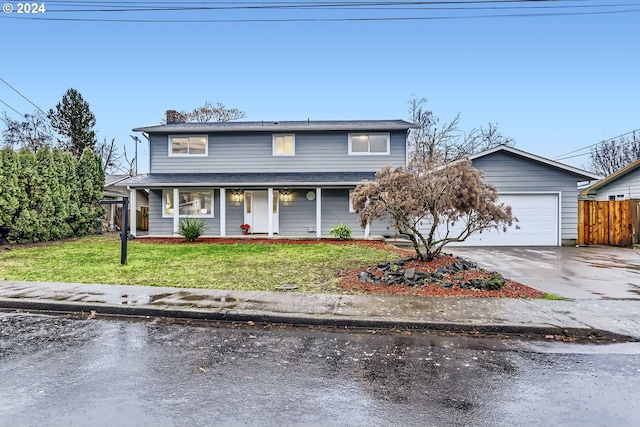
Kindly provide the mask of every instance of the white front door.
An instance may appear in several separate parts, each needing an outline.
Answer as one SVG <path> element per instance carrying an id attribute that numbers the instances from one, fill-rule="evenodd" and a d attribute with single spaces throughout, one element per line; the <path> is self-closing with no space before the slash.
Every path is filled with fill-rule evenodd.
<path id="1" fill-rule="evenodd" d="M 273 205 L 271 208 L 268 203 L 268 191 L 245 191 L 245 222 L 251 226 L 250 233 L 268 233 L 268 215 L 273 214 L 273 233 L 279 233 L 279 195 L 278 191 L 273 191 Z"/>

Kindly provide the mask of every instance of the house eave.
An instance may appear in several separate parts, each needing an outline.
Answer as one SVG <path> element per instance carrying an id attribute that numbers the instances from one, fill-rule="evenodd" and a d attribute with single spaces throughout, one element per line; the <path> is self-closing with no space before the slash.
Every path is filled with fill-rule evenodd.
<path id="1" fill-rule="evenodd" d="M 396 118 L 392 120 L 366 120 L 322 121 L 280 121 L 240 122 L 219 122 L 197 123 L 193 122 L 181 123 L 175 123 L 133 128 L 133 132 L 158 133 L 189 133 L 198 132 L 203 133 L 234 132 L 267 132 L 271 133 L 278 132 L 345 131 L 349 132 L 372 131 L 405 131 L 417 127 L 413 124 Z"/>

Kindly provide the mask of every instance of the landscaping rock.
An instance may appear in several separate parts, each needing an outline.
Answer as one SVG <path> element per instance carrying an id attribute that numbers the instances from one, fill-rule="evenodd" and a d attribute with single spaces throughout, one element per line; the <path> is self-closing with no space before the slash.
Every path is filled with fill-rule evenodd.
<path id="1" fill-rule="evenodd" d="M 363 283 L 371 283 L 384 284 L 388 286 L 394 285 L 411 286 L 423 286 L 429 284 L 437 284 L 447 289 L 457 285 L 464 289 L 491 290 L 499 290 L 505 285 L 505 279 L 498 273 L 493 272 L 489 278 L 475 278 L 464 281 L 465 272 L 473 270 L 488 274 L 485 270 L 478 268 L 476 263 L 468 261 L 458 257 L 452 264 L 438 268 L 435 272 L 418 271 L 413 267 L 405 268 L 405 266 L 416 258 L 401 259 L 394 262 L 386 262 L 380 263 L 359 273 L 359 280 Z"/>

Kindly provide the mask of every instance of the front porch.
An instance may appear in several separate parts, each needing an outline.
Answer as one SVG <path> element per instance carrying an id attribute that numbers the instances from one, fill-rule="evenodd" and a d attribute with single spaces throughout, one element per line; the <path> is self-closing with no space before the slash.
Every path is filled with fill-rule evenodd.
<path id="1" fill-rule="evenodd" d="M 122 183 L 131 194 L 131 206 L 136 204 L 135 189 L 147 189 L 149 193 L 149 236 L 176 236 L 180 218 L 197 217 L 204 219 L 207 227 L 205 237 L 244 236 L 241 225 L 250 224 L 249 235 L 259 234 L 271 238 L 278 236 L 288 237 L 319 238 L 330 237 L 329 230 L 343 223 L 353 230 L 352 237 L 393 236 L 394 228 L 385 222 L 376 222 L 362 228 L 357 214 L 354 210 L 351 201 L 352 192 L 360 182 L 375 179 L 375 172 L 302 172 L 298 173 L 216 173 L 154 174 L 133 176 Z M 132 223 L 135 224 L 135 213 L 132 211 Z M 135 236 L 135 229 L 130 232 Z"/>
<path id="2" fill-rule="evenodd" d="M 200 188 L 165 188 L 151 189 L 149 193 L 149 231 L 147 235 L 151 237 L 176 237 L 180 219 L 186 217 L 200 217 L 206 222 L 207 229 L 203 237 L 227 237 L 309 239 L 331 238 L 329 231 L 338 224 L 345 224 L 352 229 L 354 238 L 369 238 L 373 236 L 388 236 L 393 233 L 387 224 L 377 224 L 361 229 L 358 217 L 351 207 L 350 195 L 353 188 L 330 188 L 314 187 L 294 188 L 286 187 Z M 249 224 L 248 235 L 245 235 L 240 225 Z M 132 227 L 131 235 L 137 236 Z M 136 213 L 132 211 L 131 215 L 135 218 Z"/>

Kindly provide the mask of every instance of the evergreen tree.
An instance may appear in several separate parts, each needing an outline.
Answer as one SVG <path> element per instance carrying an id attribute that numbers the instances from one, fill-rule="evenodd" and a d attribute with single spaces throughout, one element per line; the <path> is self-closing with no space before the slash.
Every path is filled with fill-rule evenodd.
<path id="1" fill-rule="evenodd" d="M 21 243 L 37 241 L 37 236 L 39 225 L 39 218 L 36 209 L 36 204 L 33 196 L 41 180 L 37 172 L 35 154 L 27 149 L 22 149 L 18 154 L 19 168 L 17 176 L 18 186 L 20 190 L 18 198 L 19 200 L 19 208 L 13 226 L 8 235 L 8 241 Z"/>
<path id="2" fill-rule="evenodd" d="M 0 242 L 6 241 L 10 231 L 12 228 L 20 206 L 20 195 L 21 191 L 18 182 L 18 174 L 19 166 L 17 154 L 11 149 L 3 149 L 0 153 L 0 181 L 2 184 L 0 187 Z"/>
<path id="3" fill-rule="evenodd" d="M 36 172 L 40 179 L 33 189 L 32 200 L 35 205 L 35 209 L 38 215 L 38 227 L 36 235 L 37 240 L 42 241 L 48 241 L 55 237 L 54 227 L 55 209 L 53 198 L 53 193 L 58 190 L 58 186 L 56 173 L 51 152 L 48 148 L 42 148 L 36 154 Z"/>
<path id="4" fill-rule="evenodd" d="M 68 215 L 66 221 L 70 228 L 72 235 L 79 235 L 79 231 L 82 225 L 80 209 L 80 186 L 78 180 L 77 165 L 77 161 L 70 152 L 62 152 L 62 158 L 65 167 L 66 177 L 63 185 L 68 196 Z"/>
<path id="5" fill-rule="evenodd" d="M 71 87 L 66 92 L 63 97 L 61 102 L 57 104 L 55 109 L 50 109 L 47 115 L 51 122 L 52 127 L 65 139 L 59 141 L 61 148 L 70 151 L 77 159 L 81 156 L 85 148 L 89 148 L 94 149 L 97 142 L 94 127 L 96 122 L 94 114 L 90 110 L 88 102 L 85 101 L 80 93 Z"/>
<path id="6" fill-rule="evenodd" d="M 96 220 L 104 215 L 105 211 L 100 203 L 103 193 L 105 176 L 102 167 L 100 158 L 90 149 L 85 149 L 78 162 L 77 173 L 80 190 L 80 198 L 79 202 L 80 210 L 79 226 L 78 233 L 82 235 L 88 234 L 94 230 Z"/>
<path id="7" fill-rule="evenodd" d="M 73 231 L 70 225 L 69 220 L 71 215 L 72 191 L 76 182 L 75 179 L 75 169 L 72 171 L 69 170 L 69 164 L 67 158 L 73 162 L 73 158 L 70 153 L 66 153 L 58 149 L 54 149 L 52 154 L 58 182 L 58 191 L 54 195 L 54 205 L 56 209 L 55 221 L 58 238 L 65 238 L 73 235 Z M 72 179 L 68 178 L 72 175 Z"/>

